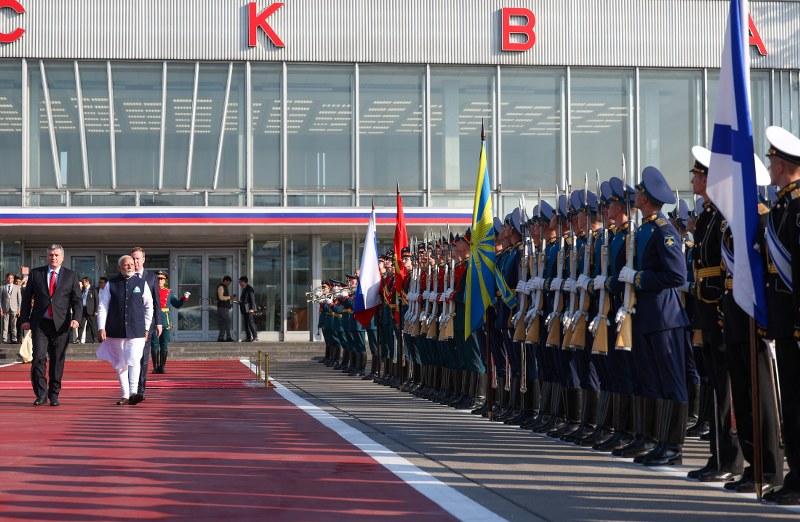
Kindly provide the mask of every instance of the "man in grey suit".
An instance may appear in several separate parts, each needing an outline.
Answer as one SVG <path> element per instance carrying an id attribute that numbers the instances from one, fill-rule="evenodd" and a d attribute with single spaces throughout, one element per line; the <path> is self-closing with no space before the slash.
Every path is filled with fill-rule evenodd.
<path id="1" fill-rule="evenodd" d="M 0 292 L 0 314 L 3 328 L 2 335 L 2 342 L 14 344 L 20 341 L 17 337 L 17 319 L 19 315 L 22 298 L 21 288 L 14 283 L 15 275 L 9 272 L 6 276 L 6 282 L 3 286 Z"/>

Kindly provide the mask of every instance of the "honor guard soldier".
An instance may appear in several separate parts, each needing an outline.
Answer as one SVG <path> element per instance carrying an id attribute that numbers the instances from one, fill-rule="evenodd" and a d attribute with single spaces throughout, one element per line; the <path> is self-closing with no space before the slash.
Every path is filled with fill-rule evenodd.
<path id="1" fill-rule="evenodd" d="M 704 482 L 730 481 L 742 474 L 743 458 L 738 438 L 731 421 L 731 391 L 726 352 L 722 329 L 719 323 L 719 311 L 724 288 L 724 280 L 721 266 L 723 217 L 706 192 L 708 172 L 712 151 L 696 145 L 692 150 L 695 161 L 691 172 L 693 193 L 704 198 L 704 204 L 695 224 L 694 245 L 692 254 L 694 279 L 693 290 L 692 328 L 701 332 L 702 346 L 698 362 L 712 387 L 707 393 L 715 401 L 713 410 L 715 414 L 712 418 L 709 444 L 711 456 L 703 468 L 689 472 L 688 476 Z M 690 402 L 693 398 L 691 392 L 695 386 L 690 386 Z"/>
<path id="2" fill-rule="evenodd" d="M 633 360 L 645 398 L 661 401 L 658 429 L 658 445 L 648 453 L 637 457 L 633 460 L 648 466 L 681 464 L 688 403 L 685 373 L 685 361 L 686 345 L 690 342 L 686 328 L 690 324 L 677 292 L 686 282 L 686 268 L 677 232 L 661 211 L 664 204 L 672 204 L 677 201 L 662 173 L 653 166 L 644 168 L 641 184 L 637 185 L 636 206 L 643 215 L 642 225 L 636 232 L 636 254 L 634 268 L 624 267 L 619 274 L 619 280 L 633 284 L 636 294 L 636 313 L 633 317 Z"/>
<path id="3" fill-rule="evenodd" d="M 393 361 L 395 346 L 394 328 L 396 304 L 394 300 L 394 272 L 393 259 L 394 253 L 393 249 L 388 249 L 382 258 L 382 260 L 385 271 L 381 281 L 380 292 L 382 302 L 379 329 L 381 340 L 381 358 L 383 362 L 384 373 L 378 382 L 385 385 L 391 385 L 395 375 L 394 372 Z"/>
<path id="4" fill-rule="evenodd" d="M 609 326 L 608 345 L 609 370 L 611 375 L 612 403 L 613 414 L 612 419 L 613 432 L 610 437 L 595 444 L 592 448 L 599 451 L 613 452 L 618 456 L 633 456 L 644 448 L 645 436 L 645 411 L 652 413 L 653 407 L 646 408 L 644 400 L 632 369 L 633 364 L 631 352 L 616 347 L 616 330 L 612 321 Z M 629 212 L 635 203 L 635 192 L 619 178 L 613 176 L 608 183 L 608 206 L 607 217 L 613 228 L 613 236 L 609 240 L 608 267 L 606 276 L 598 275 L 593 279 L 593 286 L 596 292 L 604 290 L 611 296 L 611 302 L 607 319 L 613 320 L 615 312 L 623 305 L 624 284 L 618 284 L 618 276 L 621 269 L 627 265 L 627 242 L 631 227 Z M 632 406 L 634 430 L 629 429 L 630 415 Z"/>
<path id="5" fill-rule="evenodd" d="M 355 361 L 351 365 L 349 375 L 362 377 L 365 375 L 366 359 L 366 341 L 365 328 L 355 318 L 353 309 L 356 295 L 359 277 L 353 274 L 346 274 L 349 287 L 349 295 L 344 298 L 344 311 L 348 314 L 350 338 L 353 345 L 355 356 Z"/>
<path id="6" fill-rule="evenodd" d="M 775 341 L 780 390 L 785 450 L 789 471 L 780 490 L 763 495 L 764 500 L 785 505 L 800 505 L 800 381 L 797 377 L 797 371 L 800 366 L 800 271 L 800 139 L 780 127 L 769 127 L 766 132 L 770 147 L 768 155 L 770 161 L 769 170 L 772 183 L 780 188 L 777 201 L 770 211 L 766 234 L 769 260 L 766 282 L 768 315 L 767 338 Z M 793 285 L 794 280 L 798 280 L 798 286 Z"/>

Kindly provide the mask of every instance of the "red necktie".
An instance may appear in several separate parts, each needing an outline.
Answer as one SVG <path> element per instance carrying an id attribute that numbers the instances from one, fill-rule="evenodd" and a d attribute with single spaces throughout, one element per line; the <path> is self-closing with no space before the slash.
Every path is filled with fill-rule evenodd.
<path id="1" fill-rule="evenodd" d="M 56 284 L 56 272 L 51 270 L 50 274 L 49 289 L 49 293 L 52 298 L 55 290 Z M 49 316 L 52 320 L 53 316 L 52 301 L 51 303 L 48 310 Z"/>

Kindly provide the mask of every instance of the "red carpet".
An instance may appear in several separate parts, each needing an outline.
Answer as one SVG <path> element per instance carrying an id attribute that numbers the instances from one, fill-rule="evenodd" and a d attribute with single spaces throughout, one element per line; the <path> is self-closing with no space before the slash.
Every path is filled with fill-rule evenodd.
<path id="1" fill-rule="evenodd" d="M 0 413 L 3 425 L 0 440 L 0 520 L 159 520 L 190 517 L 195 520 L 373 520 L 377 516 L 396 519 L 433 520 L 453 519 L 450 515 L 356 448 L 269 389 L 254 385 L 252 374 L 238 361 L 174 361 L 165 375 L 149 375 L 147 400 L 138 406 L 115 406 L 119 393 L 113 370 L 104 362 L 67 362 L 60 407 L 31 406 L 34 399 L 29 382 L 29 364 L 0 369 Z"/>

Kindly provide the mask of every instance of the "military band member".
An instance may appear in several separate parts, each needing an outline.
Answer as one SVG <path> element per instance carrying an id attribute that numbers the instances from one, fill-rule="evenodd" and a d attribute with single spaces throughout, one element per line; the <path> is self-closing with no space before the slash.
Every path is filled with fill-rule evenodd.
<path id="1" fill-rule="evenodd" d="M 664 204 L 673 204 L 677 200 L 662 174 L 656 167 L 646 167 L 642 173 L 641 182 L 637 187 L 636 207 L 643 215 L 642 225 L 636 232 L 636 255 L 634 269 L 624 267 L 620 272 L 618 280 L 633 284 L 636 292 L 636 313 L 633 317 L 633 358 L 644 398 L 661 402 L 658 426 L 658 443 L 653 450 L 633 460 L 648 466 L 675 464 L 681 464 L 687 412 L 687 397 L 685 360 L 686 346 L 690 341 L 687 330 L 688 318 L 679 298 L 678 291 L 686 282 L 686 268 L 677 232 L 661 211 Z"/>
<path id="2" fill-rule="evenodd" d="M 359 280 L 358 275 L 352 274 L 345 274 L 348 282 L 349 294 L 343 298 L 343 311 L 346 315 L 349 329 L 349 335 L 353 348 L 353 353 L 355 360 L 351 363 L 348 375 L 364 377 L 366 364 L 366 334 L 365 329 L 355 318 L 353 309 Z"/>
<path id="3" fill-rule="evenodd" d="M 703 482 L 732 481 L 742 474 L 743 458 L 738 438 L 731 422 L 731 391 L 725 345 L 722 331 L 719 321 L 719 310 L 724 289 L 724 280 L 721 267 L 721 249 L 724 218 L 706 192 L 708 172 L 712 151 L 698 145 L 691 149 L 695 159 L 692 171 L 692 185 L 694 194 L 704 198 L 704 204 L 695 224 L 695 239 L 692 258 L 694 279 L 693 292 L 692 327 L 702 333 L 702 348 L 700 355 L 705 375 L 713 388 L 712 397 L 715 403 L 709 446 L 711 456 L 703 468 L 689 472 L 689 478 L 695 478 Z"/>
<path id="4" fill-rule="evenodd" d="M 769 262 L 766 281 L 768 314 L 767 337 L 775 341 L 780 390 L 783 427 L 782 433 L 785 443 L 785 454 L 789 469 L 780 490 L 766 494 L 763 498 L 767 501 L 788 505 L 800 504 L 800 381 L 797 377 L 797 371 L 800 366 L 800 274 L 800 139 L 780 127 L 769 127 L 766 132 L 770 147 L 768 155 L 770 161 L 769 168 L 772 184 L 780 187 L 777 200 L 770 212 L 767 228 L 767 239 Z"/>

